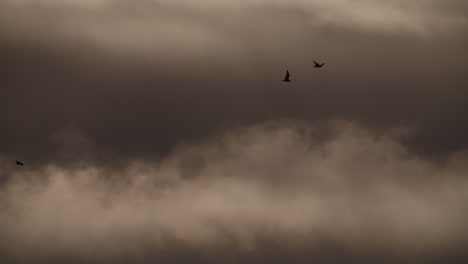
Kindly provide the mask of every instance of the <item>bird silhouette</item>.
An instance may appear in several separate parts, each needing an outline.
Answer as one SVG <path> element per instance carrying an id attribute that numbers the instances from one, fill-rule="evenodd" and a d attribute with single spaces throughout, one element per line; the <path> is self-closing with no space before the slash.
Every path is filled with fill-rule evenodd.
<path id="1" fill-rule="evenodd" d="M 314 61 L 313 61 L 315 65 L 314 66 L 314 67 L 319 68 L 323 67 L 324 65 L 324 63 L 320 64 Z"/>
<path id="2" fill-rule="evenodd" d="M 23 166 L 25 165 L 21 162 L 17 160 L 16 159 L 15 164 L 19 166 Z"/>
<path id="3" fill-rule="evenodd" d="M 285 82 L 289 82 L 292 80 L 289 79 L 290 75 L 288 69 L 286 73 L 286 74 L 283 80 L 281 81 Z"/>

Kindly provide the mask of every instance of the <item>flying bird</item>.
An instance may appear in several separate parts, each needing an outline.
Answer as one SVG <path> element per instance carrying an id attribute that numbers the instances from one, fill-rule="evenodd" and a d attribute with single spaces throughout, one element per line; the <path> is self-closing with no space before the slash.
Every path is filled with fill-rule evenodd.
<path id="1" fill-rule="evenodd" d="M 314 66 L 314 67 L 319 68 L 323 67 L 324 65 L 324 63 L 320 64 L 314 61 L 313 61 L 315 65 Z"/>
<path id="2" fill-rule="evenodd" d="M 289 79 L 290 75 L 288 69 L 285 76 L 285 78 L 281 81 L 285 82 L 289 82 L 292 80 Z"/>
<path id="3" fill-rule="evenodd" d="M 16 159 L 15 164 L 19 166 L 23 166 L 25 165 L 21 162 L 17 160 Z"/>

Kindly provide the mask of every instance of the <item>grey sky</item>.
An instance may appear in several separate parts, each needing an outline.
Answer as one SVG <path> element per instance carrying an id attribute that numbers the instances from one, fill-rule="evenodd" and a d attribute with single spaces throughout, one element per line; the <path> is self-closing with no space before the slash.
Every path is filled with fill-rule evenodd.
<path id="1" fill-rule="evenodd" d="M 126 148 L 134 154 L 140 151 L 147 153 L 170 148 L 182 140 L 202 137 L 217 127 L 245 122 L 283 118 L 327 119 L 331 117 L 358 118 L 372 123 L 422 126 L 428 139 L 417 143 L 425 150 L 451 150 L 466 146 L 466 70 L 463 57 L 466 53 L 467 27 L 466 4 L 462 1 L 273 1 L 52 1 L 26 1 L 3 1 L 0 31 L 2 59 L 2 83 L 1 110 L 6 129 L 2 130 L 3 148 L 8 154 L 27 156 L 40 155 L 33 150 L 49 145 L 48 138 L 69 126 L 77 126 L 97 141 L 116 148 Z M 288 87 L 279 82 L 286 69 L 290 69 L 293 82 Z M 327 67 L 318 71 L 312 68 L 312 59 L 326 62 Z M 21 141 L 31 150 L 23 150 Z"/>
<path id="2" fill-rule="evenodd" d="M 468 4 L 462 0 L 368 1 L 320 0 L 234 0 L 165 1 L 143 0 L 8 0 L 0 2 L 0 225 L 0 257 L 13 263 L 31 262 L 17 252 L 27 252 L 39 262 L 101 262 L 117 261 L 192 263 L 221 262 L 243 263 L 342 262 L 346 259 L 362 262 L 414 263 L 443 260 L 461 264 L 467 256 L 462 249 L 467 238 L 465 222 L 467 182 L 466 151 L 468 147 L 467 90 Z M 292 83 L 280 82 L 287 68 L 291 73 Z M 22 160 L 26 166 L 19 171 L 11 161 Z M 313 68 L 312 60 L 326 63 L 322 69 Z M 94 251 L 90 245 L 108 245 L 99 252 Z"/>

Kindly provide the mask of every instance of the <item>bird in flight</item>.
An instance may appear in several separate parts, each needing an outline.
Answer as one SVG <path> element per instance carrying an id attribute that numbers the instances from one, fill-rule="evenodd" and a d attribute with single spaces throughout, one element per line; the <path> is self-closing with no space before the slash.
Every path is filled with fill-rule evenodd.
<path id="1" fill-rule="evenodd" d="M 21 162 L 17 160 L 16 159 L 15 164 L 19 166 L 23 166 L 25 165 Z"/>
<path id="2" fill-rule="evenodd" d="M 314 67 L 319 68 L 323 67 L 324 65 L 324 63 L 320 64 L 314 61 L 313 61 L 315 65 L 314 66 Z"/>
<path id="3" fill-rule="evenodd" d="M 289 82 L 292 80 L 289 79 L 290 75 L 288 69 L 285 76 L 285 78 L 281 81 L 285 82 Z"/>

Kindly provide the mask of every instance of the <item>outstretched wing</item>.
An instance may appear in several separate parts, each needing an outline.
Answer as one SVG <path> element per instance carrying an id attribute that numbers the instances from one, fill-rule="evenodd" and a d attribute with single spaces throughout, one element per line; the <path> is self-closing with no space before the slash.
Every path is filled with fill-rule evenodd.
<path id="1" fill-rule="evenodd" d="M 286 73 L 285 79 L 288 80 L 290 76 L 288 69 Z"/>

